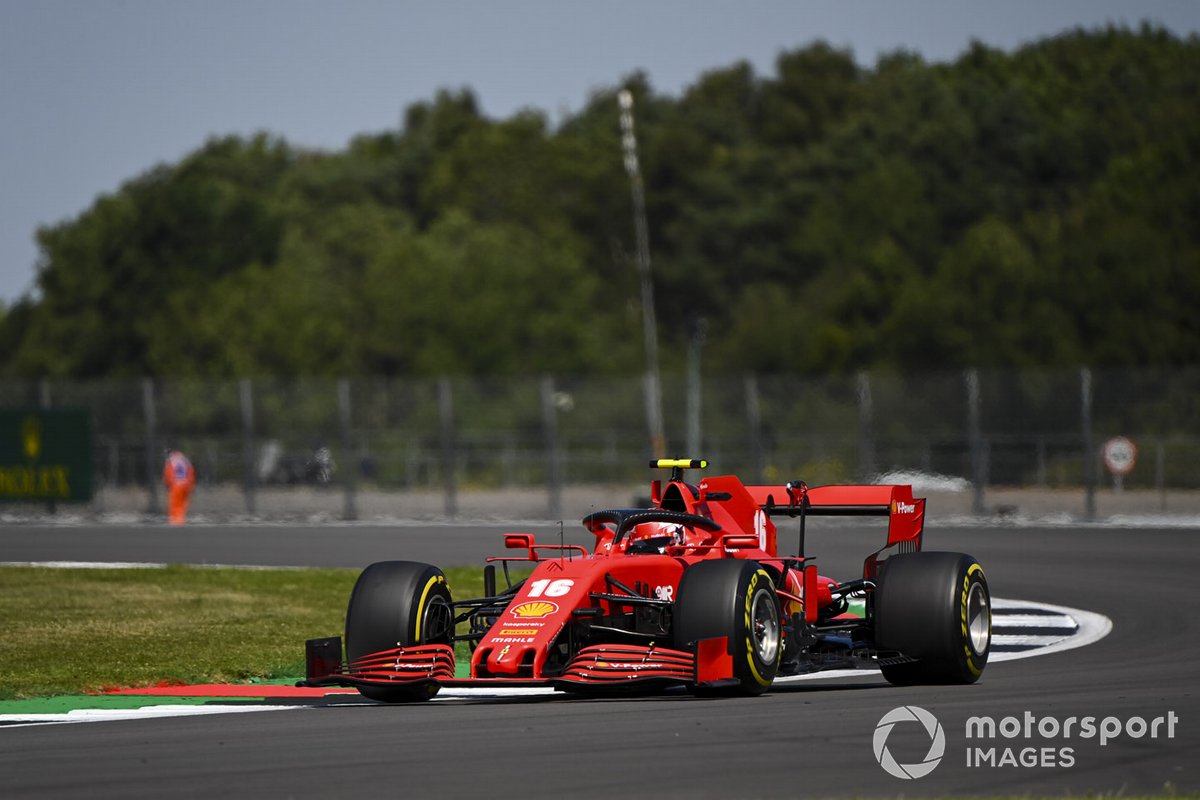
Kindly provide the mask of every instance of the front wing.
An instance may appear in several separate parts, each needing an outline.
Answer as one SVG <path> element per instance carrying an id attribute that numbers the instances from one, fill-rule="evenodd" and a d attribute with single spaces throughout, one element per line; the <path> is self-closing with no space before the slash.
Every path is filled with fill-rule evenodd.
<path id="1" fill-rule="evenodd" d="M 648 645 L 601 644 L 582 648 L 558 675 L 537 677 L 456 677 L 453 647 L 442 644 L 417 645 L 384 650 L 347 662 L 342 661 L 340 636 L 306 641 L 306 679 L 297 684 L 303 686 L 401 687 L 433 684 L 450 687 L 547 686 L 569 691 L 597 691 L 646 687 L 653 684 L 717 687 L 736 681 L 727 636 L 700 640 L 689 651 Z"/>

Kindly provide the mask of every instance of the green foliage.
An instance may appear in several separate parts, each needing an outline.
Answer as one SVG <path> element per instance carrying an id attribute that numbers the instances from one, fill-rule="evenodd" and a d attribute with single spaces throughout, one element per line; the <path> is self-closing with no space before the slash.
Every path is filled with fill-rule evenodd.
<path id="1" fill-rule="evenodd" d="M 975 42 L 954 64 L 931 64 L 900 50 L 863 69 L 847 52 L 819 43 L 781 54 L 770 77 L 743 63 L 706 72 L 679 99 L 659 96 L 640 72 L 621 83 L 634 94 L 664 366 L 679 367 L 696 320 L 708 320 L 705 370 L 845 374 L 868 367 L 1166 366 L 1200 363 L 1200 197 L 1199 42 L 1145 26 L 1072 31 L 1006 53 Z M 407 109 L 401 130 L 358 137 L 341 153 L 306 153 L 265 135 L 214 140 L 176 164 L 157 167 L 99 200 L 77 219 L 41 230 L 37 292 L 0 311 L 0 374 L 25 377 L 168 376 L 627 374 L 642 368 L 640 316 L 628 179 L 623 167 L 614 88 L 597 91 L 582 110 L 554 125 L 535 110 L 489 121 L 469 90 L 443 93 Z"/>

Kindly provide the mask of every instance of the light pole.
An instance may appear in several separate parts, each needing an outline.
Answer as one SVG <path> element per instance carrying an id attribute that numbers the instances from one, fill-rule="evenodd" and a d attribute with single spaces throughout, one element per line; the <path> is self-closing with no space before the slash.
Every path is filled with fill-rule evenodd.
<path id="1" fill-rule="evenodd" d="M 687 366 L 687 401 L 686 412 L 687 422 L 687 451 L 689 455 L 702 452 L 701 445 L 701 407 L 702 397 L 701 374 L 701 352 L 705 341 L 708 325 L 707 318 L 694 318 L 690 326 Z"/>
<path id="2" fill-rule="evenodd" d="M 666 444 L 664 436 L 656 322 L 650 267 L 650 259 L 643 184 L 638 161 L 633 114 L 633 95 L 627 90 L 622 90 L 618 95 L 625 169 L 630 177 L 637 251 L 637 260 L 640 279 L 646 365 L 645 393 L 647 418 L 653 454 L 657 458 L 664 457 Z"/>

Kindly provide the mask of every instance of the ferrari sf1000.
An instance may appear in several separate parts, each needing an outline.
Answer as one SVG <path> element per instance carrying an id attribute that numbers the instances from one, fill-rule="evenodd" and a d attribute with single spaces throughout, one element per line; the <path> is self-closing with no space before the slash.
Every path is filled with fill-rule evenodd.
<path id="1" fill-rule="evenodd" d="M 353 685 L 366 697 L 391 702 L 427 700 L 443 686 L 548 686 L 568 691 L 654 690 L 682 686 L 696 692 L 763 693 L 780 677 L 838 668 L 878 668 L 891 684 L 975 682 L 988 662 L 991 629 L 990 596 L 982 566 L 969 554 L 921 551 L 925 504 L 907 485 L 807 486 L 799 480 L 780 485 L 745 485 L 735 476 L 706 477 L 693 484 L 683 472 L 706 467 L 704 460 L 663 459 L 650 466 L 672 470 L 669 481 L 652 481 L 650 507 L 612 509 L 588 514 L 581 523 L 596 539 L 591 552 L 579 545 L 539 543 L 531 533 L 504 533 L 505 548 L 518 554 L 486 560 L 483 598 L 456 599 L 439 567 L 406 560 L 370 564 L 357 580 L 347 607 L 344 649 L 341 636 L 308 641 L 306 686 Z M 886 543 L 865 557 L 861 575 L 840 581 L 821 575 L 804 546 L 807 519 L 828 516 L 879 517 L 887 519 Z M 780 555 L 776 519 L 795 520 L 798 546 L 795 555 Z M 515 561 L 529 565 L 532 573 L 516 581 L 509 568 Z M 497 565 L 506 585 L 498 589 Z"/>

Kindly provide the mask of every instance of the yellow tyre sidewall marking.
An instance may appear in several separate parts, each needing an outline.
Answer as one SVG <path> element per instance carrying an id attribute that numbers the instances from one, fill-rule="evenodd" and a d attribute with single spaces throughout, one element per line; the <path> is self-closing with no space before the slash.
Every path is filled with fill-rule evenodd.
<path id="1" fill-rule="evenodd" d="M 765 677 L 761 674 L 755 661 L 756 646 L 754 640 L 752 614 L 753 602 L 760 580 L 771 582 L 770 576 L 760 569 L 752 577 L 748 585 L 745 596 L 744 622 L 746 641 L 746 659 L 753 677 L 761 686 L 770 686 L 773 681 L 769 678 Z M 777 648 L 776 662 L 782 649 Z"/>
<path id="2" fill-rule="evenodd" d="M 430 578 L 426 583 L 421 594 L 416 611 L 416 619 L 414 635 L 415 643 L 420 643 L 422 636 L 421 628 L 423 623 L 424 613 L 429 594 L 435 586 L 446 583 L 446 578 L 442 575 L 437 575 Z"/>
<path id="3" fill-rule="evenodd" d="M 973 676 L 981 676 L 983 667 L 975 662 L 978 657 L 972 649 L 969 631 L 968 614 L 968 599 L 972 578 L 977 575 L 982 583 L 985 579 L 981 565 L 974 562 L 964 573 L 960 598 L 960 616 L 962 643 L 966 666 Z M 989 619 L 989 639 L 990 637 L 990 617 Z"/>

